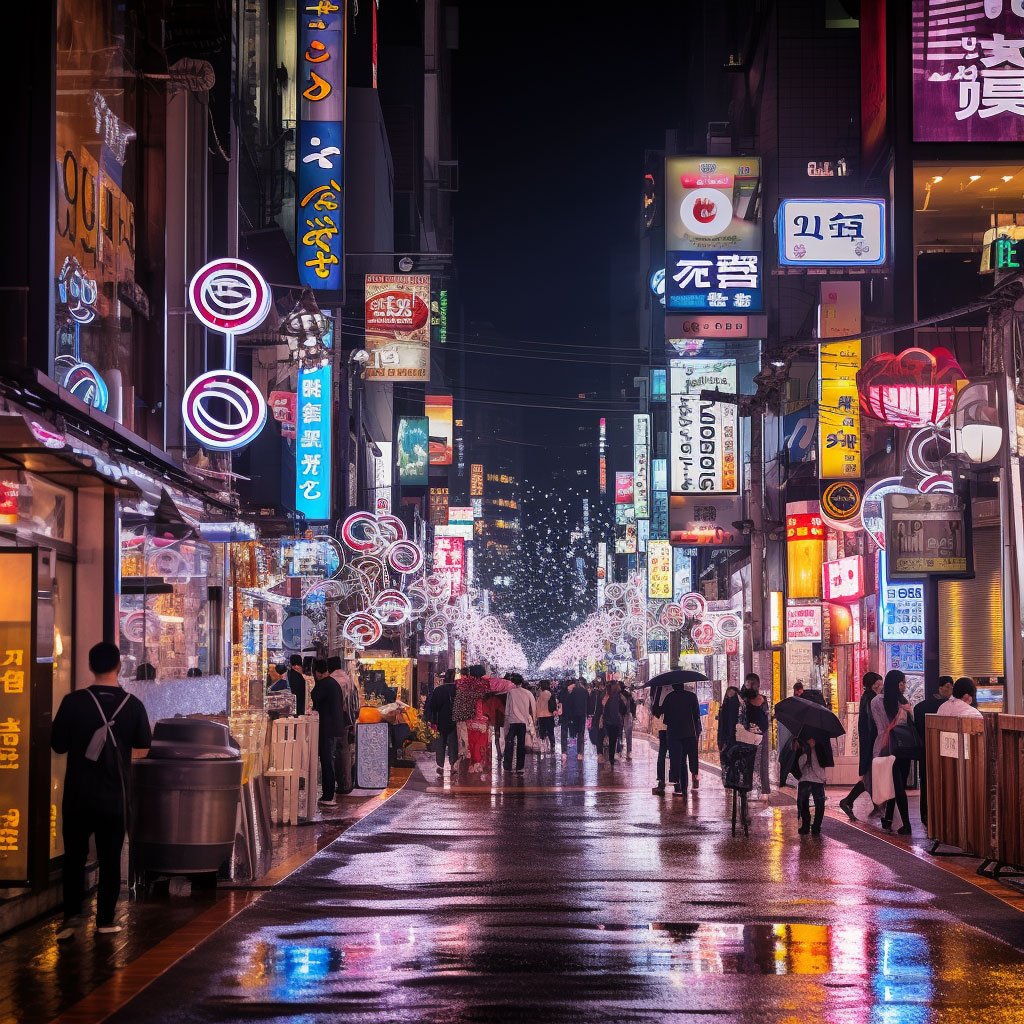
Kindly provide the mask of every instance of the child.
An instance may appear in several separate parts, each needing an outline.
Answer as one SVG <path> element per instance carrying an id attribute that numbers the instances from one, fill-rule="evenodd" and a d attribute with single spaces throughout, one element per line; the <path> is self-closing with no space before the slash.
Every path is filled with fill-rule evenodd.
<path id="1" fill-rule="evenodd" d="M 468 722 L 468 739 L 470 766 L 470 771 L 474 773 L 484 773 L 484 761 L 487 755 L 489 747 L 489 721 L 485 713 L 482 700 L 477 700 L 475 717 Z"/>
<path id="2" fill-rule="evenodd" d="M 820 752 L 813 737 L 802 740 L 798 738 L 793 741 L 797 749 L 796 765 L 799 776 L 797 807 L 801 824 L 798 831 L 800 835 L 820 835 L 821 825 L 825 810 L 825 788 L 826 776 L 824 767 L 820 763 Z M 814 805 L 814 818 L 812 823 L 810 813 L 810 802 L 813 797 Z"/>

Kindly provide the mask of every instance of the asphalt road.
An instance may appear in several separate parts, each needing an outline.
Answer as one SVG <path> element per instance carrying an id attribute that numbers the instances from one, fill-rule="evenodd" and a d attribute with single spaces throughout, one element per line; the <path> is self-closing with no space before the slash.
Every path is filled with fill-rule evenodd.
<path id="1" fill-rule="evenodd" d="M 304 1021 L 578 1024 L 706 1020 L 903 1024 L 945 1021 L 1006 1024 L 1024 1006 L 1024 915 L 954 875 L 830 818 L 820 839 L 798 837 L 792 807 L 756 805 L 750 839 L 730 837 L 721 785 L 705 773 L 699 796 L 655 798 L 650 792 L 651 762 L 646 754 L 616 769 L 533 761 L 522 781 L 437 789 L 431 764 L 399 794 L 240 915 L 111 1018 L 117 1022 Z"/>

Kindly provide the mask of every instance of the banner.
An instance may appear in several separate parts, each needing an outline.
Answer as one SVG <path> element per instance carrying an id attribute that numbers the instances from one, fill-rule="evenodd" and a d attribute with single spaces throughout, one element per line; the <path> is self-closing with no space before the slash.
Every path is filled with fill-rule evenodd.
<path id="1" fill-rule="evenodd" d="M 738 408 L 735 404 L 700 399 L 701 390 L 717 390 L 732 394 L 737 392 L 736 361 L 731 359 L 713 360 L 686 359 L 670 361 L 670 424 L 671 494 L 737 493 L 739 489 Z"/>
<path id="2" fill-rule="evenodd" d="M 364 370 L 365 380 L 394 382 L 410 381 L 423 382 L 429 380 L 430 338 L 430 275 L 366 274 L 364 288 L 365 346 L 371 357 Z"/>
<path id="3" fill-rule="evenodd" d="M 332 423 L 331 364 L 313 370 L 301 370 L 298 377 L 295 510 L 301 513 L 310 521 L 325 521 L 331 519 L 332 439 Z"/>
<path id="4" fill-rule="evenodd" d="M 670 498 L 669 518 L 670 540 L 673 546 L 697 546 L 744 547 L 748 542 L 735 524 L 743 519 L 742 498 L 738 496 L 697 495 L 689 496 L 672 494 Z"/>
<path id="5" fill-rule="evenodd" d="M 632 505 L 634 500 L 634 486 L 633 473 L 630 471 L 617 471 L 615 475 L 615 505 Z"/>
<path id="6" fill-rule="evenodd" d="M 448 466 L 452 465 L 453 449 L 453 396 L 438 396 L 426 395 L 425 400 L 425 411 L 429 421 L 429 466 Z"/>
<path id="7" fill-rule="evenodd" d="M 401 487 L 425 487 L 428 482 L 429 424 L 427 417 L 403 417 L 399 419 L 397 436 L 399 483 Z"/>
<path id="8" fill-rule="evenodd" d="M 650 432 L 650 416 L 646 414 L 634 414 L 634 447 L 633 480 L 634 491 L 633 500 L 636 519 L 646 519 L 650 517 L 650 487 L 649 464 Z"/>
<path id="9" fill-rule="evenodd" d="M 668 539 L 668 460 L 663 458 L 656 458 L 651 461 L 651 517 L 650 534 L 652 539 Z"/>
<path id="10" fill-rule="evenodd" d="M 484 468 L 482 464 L 471 464 L 470 481 L 470 498 L 482 498 L 484 491 Z"/>
<path id="11" fill-rule="evenodd" d="M 432 526 L 447 525 L 449 516 L 449 487 L 430 487 L 429 492 L 429 520 Z"/>
<path id="12" fill-rule="evenodd" d="M 672 571 L 673 565 L 671 544 L 666 540 L 649 540 L 647 550 L 648 597 L 657 600 L 671 600 L 673 593 L 673 578 Z"/>
<path id="13" fill-rule="evenodd" d="M 755 157 L 670 156 L 666 162 L 666 310 L 757 313 L 763 309 L 762 288 L 762 245 L 759 219 L 760 193 L 760 160 Z"/>
<path id="14" fill-rule="evenodd" d="M 861 340 L 856 340 L 819 345 L 819 479 L 860 478 L 862 470 L 860 405 L 856 377 L 861 364 Z M 859 333 L 861 326 L 860 283 L 856 281 L 840 281 L 820 284 L 818 332 L 820 338 L 849 336 Z"/>
<path id="15" fill-rule="evenodd" d="M 433 554 L 433 570 L 435 574 L 449 577 L 451 581 L 451 591 L 453 596 L 457 596 L 463 592 L 465 580 L 465 540 L 460 537 L 435 536 Z"/>

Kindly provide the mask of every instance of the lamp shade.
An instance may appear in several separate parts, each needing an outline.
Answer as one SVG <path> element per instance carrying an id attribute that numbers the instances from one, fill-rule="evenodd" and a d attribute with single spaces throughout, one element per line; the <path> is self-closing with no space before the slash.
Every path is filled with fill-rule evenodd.
<path id="1" fill-rule="evenodd" d="M 962 389 L 957 397 L 951 420 L 951 451 L 960 459 L 976 466 L 987 465 L 998 458 L 1002 449 L 1004 433 L 1000 420 L 998 389 L 993 381 L 977 381 Z"/>

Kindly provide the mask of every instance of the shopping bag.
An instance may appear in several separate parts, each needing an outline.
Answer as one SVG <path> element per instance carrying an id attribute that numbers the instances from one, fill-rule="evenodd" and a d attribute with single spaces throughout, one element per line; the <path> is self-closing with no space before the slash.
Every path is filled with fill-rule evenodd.
<path id="1" fill-rule="evenodd" d="M 756 746 L 760 745 L 764 737 L 762 733 L 752 730 L 741 724 L 737 724 L 736 728 L 735 737 L 737 743 L 744 743 Z"/>
<path id="2" fill-rule="evenodd" d="M 880 805 L 894 798 L 895 794 L 893 775 L 893 769 L 895 757 L 890 755 L 872 758 L 872 778 L 871 795 L 875 804 Z"/>

